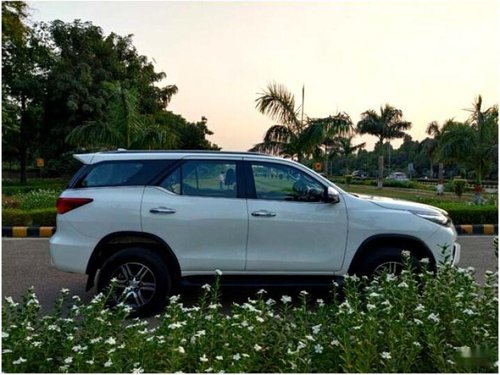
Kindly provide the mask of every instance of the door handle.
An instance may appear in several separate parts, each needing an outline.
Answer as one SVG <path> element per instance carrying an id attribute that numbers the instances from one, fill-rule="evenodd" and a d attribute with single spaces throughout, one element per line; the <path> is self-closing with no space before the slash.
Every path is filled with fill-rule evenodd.
<path id="1" fill-rule="evenodd" d="M 251 213 L 252 216 L 259 217 L 272 217 L 276 216 L 276 213 L 270 212 L 266 210 L 258 210 L 260 211 L 255 211 Z"/>
<path id="2" fill-rule="evenodd" d="M 172 214 L 176 213 L 176 210 L 171 208 L 161 207 L 156 207 L 158 208 L 154 208 L 150 209 L 150 213 L 157 214 Z"/>

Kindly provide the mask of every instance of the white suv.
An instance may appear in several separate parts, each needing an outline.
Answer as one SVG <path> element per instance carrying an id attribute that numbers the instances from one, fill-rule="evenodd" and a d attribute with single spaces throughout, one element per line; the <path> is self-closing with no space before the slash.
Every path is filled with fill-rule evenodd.
<path id="1" fill-rule="evenodd" d="M 57 231 L 50 241 L 52 262 L 60 270 L 89 274 L 87 289 L 92 288 L 96 279 L 98 291 L 107 287 L 112 279 L 116 279 L 115 297 L 124 299 L 140 314 L 149 314 L 163 306 L 171 289 L 181 283 L 202 282 L 203 277 L 214 275 L 215 270 L 221 270 L 226 281 L 245 281 L 262 285 L 281 276 L 293 284 L 324 280 L 351 274 L 369 275 L 386 270 L 401 270 L 401 252 L 408 249 L 415 259 L 428 258 L 432 266 L 443 260 L 442 247 L 448 246 L 451 263 L 458 263 L 461 248 L 456 242 L 456 232 L 446 212 L 434 207 L 405 201 L 354 195 L 341 190 L 328 180 L 299 163 L 262 154 L 237 152 L 131 151 L 118 151 L 75 155 L 84 165 L 75 175 L 57 202 Z"/>

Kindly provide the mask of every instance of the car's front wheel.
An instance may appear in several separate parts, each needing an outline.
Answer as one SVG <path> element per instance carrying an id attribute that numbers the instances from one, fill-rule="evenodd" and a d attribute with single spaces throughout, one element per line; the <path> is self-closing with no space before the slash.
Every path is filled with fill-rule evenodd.
<path id="1" fill-rule="evenodd" d="M 368 255 L 358 269 L 356 273 L 360 275 L 365 275 L 371 277 L 376 276 L 380 276 L 387 273 L 399 275 L 404 268 L 404 262 L 402 252 L 405 250 L 395 247 L 380 247 L 373 250 L 370 255 Z M 418 266 L 418 262 L 414 255 L 410 254 L 410 264 L 414 267 Z"/>
<path id="2" fill-rule="evenodd" d="M 165 306 L 167 297 L 171 287 L 171 280 L 168 268 L 163 259 L 156 253 L 150 249 L 137 247 L 138 248 L 128 248 L 121 250 L 110 257 L 104 264 L 101 270 L 97 286 L 98 290 L 104 292 L 112 285 L 109 302 L 115 304 L 122 302 L 132 308 L 134 316 L 145 316 L 153 314 Z"/>

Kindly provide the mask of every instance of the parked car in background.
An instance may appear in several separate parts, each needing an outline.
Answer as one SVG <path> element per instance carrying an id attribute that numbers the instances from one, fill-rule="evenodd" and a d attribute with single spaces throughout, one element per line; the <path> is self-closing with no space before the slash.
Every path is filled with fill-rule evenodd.
<path id="1" fill-rule="evenodd" d="M 438 208 L 413 202 L 349 194 L 312 170 L 296 162 L 263 154 L 239 152 L 175 151 L 117 151 L 75 155 L 83 164 L 57 202 L 57 231 L 50 241 L 51 262 L 60 270 L 88 274 L 87 290 L 97 285 L 97 291 L 105 291 L 112 282 L 115 286 L 111 295 L 116 302 L 123 301 L 134 309 L 137 315 L 149 315 L 166 305 L 171 289 L 179 285 L 202 285 L 219 270 L 224 274 L 222 282 L 249 285 L 302 285 L 315 283 L 330 287 L 332 279 L 341 279 L 345 274 L 370 275 L 402 271 L 402 251 L 409 251 L 415 261 L 426 258 L 432 267 L 440 262 L 459 263 L 460 245 L 456 243 L 456 230 L 446 212 Z M 444 245 L 450 250 L 447 258 L 441 251 Z"/>
<path id="2" fill-rule="evenodd" d="M 355 179 L 366 179 L 367 177 L 367 173 L 361 170 L 356 170 L 352 172 L 352 177 Z"/>
<path id="3" fill-rule="evenodd" d="M 409 181 L 409 179 L 405 173 L 401 172 L 394 172 L 390 174 L 386 179 L 390 180 L 403 181 Z"/>

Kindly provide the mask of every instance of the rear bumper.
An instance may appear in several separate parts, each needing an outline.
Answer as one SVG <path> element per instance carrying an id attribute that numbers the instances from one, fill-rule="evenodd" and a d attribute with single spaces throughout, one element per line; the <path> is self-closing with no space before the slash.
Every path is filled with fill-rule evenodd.
<path id="1" fill-rule="evenodd" d="M 58 229 L 49 241 L 50 249 L 51 264 L 61 271 L 80 273 L 85 273 L 89 259 L 93 250 L 97 244 L 97 240 L 89 237 L 84 236 L 78 232 L 70 225 L 66 224 L 62 220 L 58 222 Z"/>

